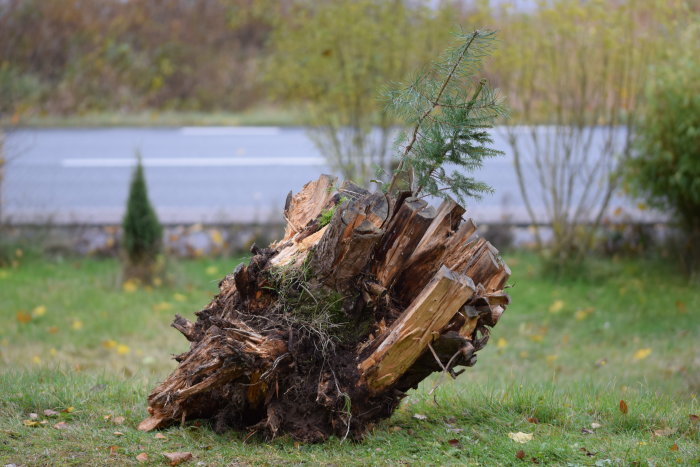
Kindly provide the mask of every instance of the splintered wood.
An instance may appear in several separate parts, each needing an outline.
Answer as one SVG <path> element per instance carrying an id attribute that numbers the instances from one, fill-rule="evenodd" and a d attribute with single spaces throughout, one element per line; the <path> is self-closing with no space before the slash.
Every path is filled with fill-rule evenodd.
<path id="1" fill-rule="evenodd" d="M 195 323 L 178 315 L 172 325 L 190 341 L 190 350 L 175 357 L 179 364 L 175 371 L 150 394 L 148 402 L 149 417 L 138 427 L 146 431 L 196 419 L 209 419 L 215 430 L 238 429 L 271 437 L 286 433 L 301 441 L 322 441 L 331 435 L 359 438 L 372 422 L 390 416 L 406 392 L 437 370 L 456 377 L 455 367 L 475 365 L 477 352 L 488 343 L 490 327 L 495 326 L 511 300 L 503 291 L 511 272 L 491 244 L 476 235 L 476 224 L 462 217 L 466 210 L 450 199 L 435 208 L 405 192 L 394 195 L 371 193 L 347 181 L 336 189 L 336 178 L 324 175 L 287 199 L 284 211 L 287 222 L 284 238 L 264 250 L 254 246 L 249 264 L 239 266 L 219 282 L 219 293 L 198 315 Z"/>

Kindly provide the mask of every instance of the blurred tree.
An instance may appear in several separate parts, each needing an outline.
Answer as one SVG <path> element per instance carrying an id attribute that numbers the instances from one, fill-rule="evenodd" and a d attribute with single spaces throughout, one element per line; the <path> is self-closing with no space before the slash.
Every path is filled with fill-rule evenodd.
<path id="1" fill-rule="evenodd" d="M 686 236 L 682 240 L 680 260 L 687 271 L 700 273 L 700 60 L 697 47 L 693 48 L 691 44 L 700 45 L 700 17 L 684 33 L 678 44 L 689 45 L 669 49 L 669 59 L 653 67 L 652 76 L 647 82 L 645 99 L 639 113 L 635 134 L 635 155 L 626 164 L 626 178 L 635 193 L 644 197 L 651 205 L 659 208 L 675 217 Z"/>
<path id="2" fill-rule="evenodd" d="M 543 223 L 552 225 L 553 233 L 546 257 L 555 272 L 578 265 L 590 250 L 596 232 L 619 181 L 618 168 L 620 160 L 629 156 L 631 136 L 630 128 L 646 78 L 648 66 L 674 45 L 674 26 L 690 9 L 684 0 L 608 1 L 555 0 L 540 4 L 534 13 L 502 9 L 493 18 L 501 24 L 503 45 L 497 49 L 489 69 L 495 82 L 509 95 L 514 120 L 529 126 L 510 126 L 505 129 L 514 157 L 520 190 L 533 226 Z M 536 230 L 538 246 L 543 247 L 540 232 Z M 536 200 L 545 208 L 536 212 Z"/>
<path id="3" fill-rule="evenodd" d="M 3 102 L 0 106 L 13 106 L 8 112 L 35 110 L 53 113 L 81 113 L 99 110 L 135 111 L 141 109 L 208 110 L 234 110 L 244 108 L 261 98 L 257 67 L 272 24 L 268 8 L 280 8 L 287 2 L 268 0 L 85 0 L 77 2 L 58 0 L 0 0 L 0 89 L 19 89 L 30 97 Z M 7 77 L 13 81 L 7 85 L 2 81 Z"/>
<path id="4" fill-rule="evenodd" d="M 283 18 L 277 23 L 271 38 L 271 52 L 267 74 L 272 91 L 286 102 L 303 106 L 306 123 L 312 127 L 311 137 L 332 166 L 341 172 L 346 179 L 352 179 L 366 185 L 373 174 L 372 166 L 377 166 L 387 172 L 391 170 L 388 151 L 391 140 L 391 128 L 396 122 L 377 98 L 378 90 L 387 83 L 405 80 L 408 71 L 424 66 L 448 42 L 448 32 L 455 19 L 450 4 L 431 5 L 405 0 L 331 0 L 326 2 L 292 1 L 294 14 Z"/>
<path id="5" fill-rule="evenodd" d="M 125 256 L 123 280 L 137 279 L 145 284 L 151 284 L 158 273 L 157 268 L 157 261 L 162 247 L 162 227 L 148 197 L 146 184 L 140 155 L 138 155 L 137 165 L 133 173 L 127 203 L 126 212 L 123 221 L 123 245 Z"/>

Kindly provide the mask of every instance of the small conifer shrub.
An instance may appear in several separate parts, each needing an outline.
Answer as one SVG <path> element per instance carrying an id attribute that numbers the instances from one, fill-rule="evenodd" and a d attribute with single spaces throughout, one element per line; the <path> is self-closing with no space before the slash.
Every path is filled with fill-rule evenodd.
<path id="1" fill-rule="evenodd" d="M 409 124 L 410 129 L 399 134 L 396 145 L 399 155 L 398 165 L 388 186 L 388 192 L 399 188 L 411 190 L 415 196 L 429 195 L 444 198 L 453 196 L 463 203 L 468 198 L 477 198 L 492 191 L 489 186 L 467 175 L 481 167 L 486 158 L 502 155 L 501 151 L 492 148 L 493 141 L 489 131 L 497 119 L 507 114 L 495 91 L 489 87 L 485 80 L 476 80 L 475 75 L 480 71 L 482 59 L 489 54 L 495 38 L 495 32 L 478 30 L 470 33 L 457 33 L 455 44 L 427 69 L 419 73 L 409 82 L 395 86 L 387 92 L 388 106 L 401 119 Z"/>
<path id="2" fill-rule="evenodd" d="M 136 279 L 146 283 L 151 283 L 156 275 L 157 262 L 162 246 L 162 227 L 148 197 L 147 188 L 141 159 L 138 155 L 138 161 L 132 176 L 125 215 L 123 219 L 123 246 L 125 258 L 124 280 Z"/>

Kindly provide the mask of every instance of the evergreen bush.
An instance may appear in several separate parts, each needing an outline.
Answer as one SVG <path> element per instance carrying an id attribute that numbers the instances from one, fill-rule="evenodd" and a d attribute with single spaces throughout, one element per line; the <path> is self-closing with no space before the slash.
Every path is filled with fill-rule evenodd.
<path id="1" fill-rule="evenodd" d="M 141 157 L 138 155 L 138 161 L 132 176 L 125 215 L 123 221 L 123 247 L 125 255 L 125 269 L 124 280 L 137 279 L 145 283 L 151 283 L 157 273 L 156 269 L 157 261 L 162 245 L 162 227 L 148 197 L 147 188 Z"/>

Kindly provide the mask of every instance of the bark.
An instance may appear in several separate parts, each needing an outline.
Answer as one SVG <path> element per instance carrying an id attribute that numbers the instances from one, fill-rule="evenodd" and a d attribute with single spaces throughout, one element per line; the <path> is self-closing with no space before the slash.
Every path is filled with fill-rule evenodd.
<path id="1" fill-rule="evenodd" d="M 195 323 L 177 315 L 173 325 L 190 343 L 190 350 L 175 357 L 179 364 L 172 374 L 153 390 L 148 400 L 149 417 L 138 427 L 146 431 L 196 419 L 208 419 L 215 430 L 241 429 L 271 437 L 286 433 L 302 441 L 322 441 L 331 435 L 359 438 L 374 421 L 390 416 L 406 392 L 437 370 L 456 377 L 455 367 L 475 365 L 477 352 L 488 343 L 489 329 L 495 325 L 510 302 L 503 289 L 511 273 L 492 245 L 475 235 L 476 227 L 471 220 L 463 220 L 464 209 L 452 201 L 445 201 L 436 209 L 404 192 L 395 197 L 367 191 L 347 182 L 334 191 L 335 178 L 324 175 L 287 200 L 284 213 L 288 223 L 284 238 L 265 249 L 253 247 L 249 264 L 241 265 L 221 280 L 218 294 L 197 316 Z"/>

